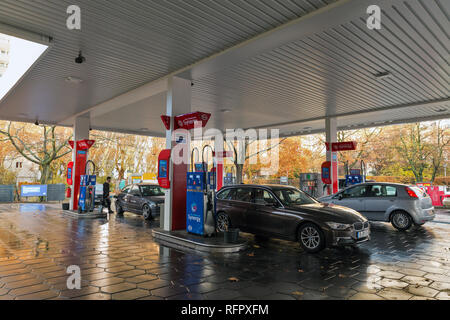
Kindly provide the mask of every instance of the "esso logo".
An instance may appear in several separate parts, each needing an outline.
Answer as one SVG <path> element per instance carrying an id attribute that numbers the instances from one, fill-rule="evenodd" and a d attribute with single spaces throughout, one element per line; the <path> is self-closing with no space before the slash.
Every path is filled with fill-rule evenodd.
<path id="1" fill-rule="evenodd" d="M 191 210 L 193 213 L 197 212 L 197 206 L 195 203 L 191 205 Z"/>

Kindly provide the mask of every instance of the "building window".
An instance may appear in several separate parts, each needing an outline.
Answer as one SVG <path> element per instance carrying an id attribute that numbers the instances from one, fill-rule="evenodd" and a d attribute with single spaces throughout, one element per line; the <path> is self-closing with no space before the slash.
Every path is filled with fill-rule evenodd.
<path id="1" fill-rule="evenodd" d="M 22 162 L 16 162 L 16 168 L 22 168 Z"/>

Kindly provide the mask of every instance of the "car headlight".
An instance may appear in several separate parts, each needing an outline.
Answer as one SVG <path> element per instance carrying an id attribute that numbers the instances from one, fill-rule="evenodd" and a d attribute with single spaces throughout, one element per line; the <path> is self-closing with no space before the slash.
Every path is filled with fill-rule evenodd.
<path id="1" fill-rule="evenodd" d="M 350 224 L 344 224 L 332 222 L 326 222 L 327 225 L 331 228 L 335 230 L 345 230 L 350 228 L 353 226 Z"/>
<path id="2" fill-rule="evenodd" d="M 150 203 L 150 207 L 153 208 L 157 207 L 156 206 L 156 203 Z"/>

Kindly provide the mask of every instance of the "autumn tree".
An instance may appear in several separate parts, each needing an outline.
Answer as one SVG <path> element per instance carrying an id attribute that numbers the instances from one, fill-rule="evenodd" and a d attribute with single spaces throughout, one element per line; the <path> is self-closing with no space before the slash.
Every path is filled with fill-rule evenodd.
<path id="1" fill-rule="evenodd" d="M 16 152 L 7 138 L 0 138 L 0 184 L 14 184 L 16 181 L 16 172 L 11 170 L 7 167 L 4 165 L 8 162 L 12 163 L 18 156 L 18 153 Z"/>
<path id="2" fill-rule="evenodd" d="M 450 128 L 443 126 L 441 122 L 438 122 L 432 125 L 430 138 L 431 148 L 431 155 L 430 153 L 431 161 L 431 167 L 432 171 L 431 178 L 431 182 L 434 182 L 436 177 L 439 170 L 442 166 L 444 161 L 446 160 L 445 156 L 449 153 L 450 145 Z"/>
<path id="3" fill-rule="evenodd" d="M 146 157 L 151 147 L 150 138 L 145 136 L 141 136 L 108 132 L 92 131 L 90 135 L 96 142 L 90 151 L 90 158 L 97 166 L 97 170 L 101 176 L 116 176 L 118 180 L 124 179 L 126 172 L 142 172 L 146 171 L 147 166 L 145 162 Z"/>
<path id="4" fill-rule="evenodd" d="M 23 124 L 8 122 L 0 129 L 0 135 L 7 139 L 15 151 L 29 161 L 38 165 L 41 172 L 40 184 L 47 184 L 51 175 L 51 165 L 57 160 L 72 152 L 68 142 L 71 137 L 64 129 L 59 129 L 55 126 L 41 125 L 32 127 L 30 124 Z"/>
<path id="5" fill-rule="evenodd" d="M 400 135 L 400 143 L 396 148 L 400 155 L 407 161 L 408 167 L 413 173 L 417 182 L 421 182 L 424 181 L 424 172 L 429 165 L 428 159 L 432 153 L 432 149 L 429 143 L 427 143 L 427 134 L 424 126 L 420 123 L 416 123 L 411 125 L 407 125 L 402 131 Z"/>

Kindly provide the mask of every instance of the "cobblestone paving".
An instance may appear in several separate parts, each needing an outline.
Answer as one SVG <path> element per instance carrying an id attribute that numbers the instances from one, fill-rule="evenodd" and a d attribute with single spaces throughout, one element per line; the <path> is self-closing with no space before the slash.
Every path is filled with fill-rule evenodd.
<path id="1" fill-rule="evenodd" d="M 276 240 L 256 240 L 250 235 L 245 235 L 250 240 L 250 248 L 244 252 L 228 255 L 207 255 L 170 249 L 160 245 L 152 239 L 150 229 L 158 226 L 158 221 L 147 222 L 138 216 L 127 214 L 123 217 L 110 216 L 109 220 L 79 221 L 62 215 L 56 206 L 12 205 L 0 205 L 0 300 L 47 299 L 81 299 L 85 300 L 130 299 L 156 300 L 167 299 L 217 299 L 221 300 L 242 299 L 368 299 L 373 300 L 390 299 L 395 300 L 450 299 L 450 212 L 441 211 L 436 221 L 403 233 L 395 231 L 389 224 L 379 223 L 372 224 L 372 240 L 354 248 L 328 249 L 316 255 L 305 254 L 296 243 Z M 71 265 L 79 265 L 82 271 L 82 288 L 78 290 L 68 290 L 66 268 Z"/>

